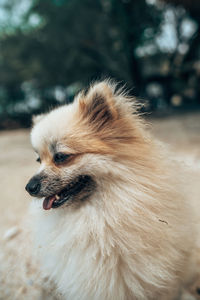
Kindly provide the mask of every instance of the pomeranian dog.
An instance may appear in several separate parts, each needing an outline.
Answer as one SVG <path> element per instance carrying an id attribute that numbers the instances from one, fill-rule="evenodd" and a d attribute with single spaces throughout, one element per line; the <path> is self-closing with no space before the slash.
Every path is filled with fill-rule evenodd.
<path id="1" fill-rule="evenodd" d="M 73 103 L 59 107 L 46 114 L 35 117 L 31 138 L 33 147 L 38 156 L 37 161 L 41 164 L 38 173 L 31 178 L 26 187 L 29 194 L 38 200 L 32 201 L 33 227 L 37 252 L 42 267 L 55 282 L 64 299 L 75 300 L 114 300 L 179 299 L 183 285 L 188 283 L 191 278 L 193 255 L 191 249 L 195 249 L 196 233 L 195 213 L 191 203 L 188 199 L 188 190 L 189 182 L 185 183 L 183 172 L 170 158 L 162 146 L 153 140 L 147 131 L 144 123 L 138 113 L 136 101 L 108 81 L 92 84 L 87 92 L 80 92 L 75 98 Z"/>

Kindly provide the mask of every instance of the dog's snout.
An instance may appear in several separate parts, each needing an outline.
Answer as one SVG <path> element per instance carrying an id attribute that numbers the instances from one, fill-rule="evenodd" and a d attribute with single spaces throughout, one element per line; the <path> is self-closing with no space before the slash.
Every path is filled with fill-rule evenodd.
<path id="1" fill-rule="evenodd" d="M 41 186 L 40 178 L 39 178 L 35 176 L 36 177 L 32 177 L 28 183 L 25 188 L 30 195 L 35 196 L 39 193 Z"/>

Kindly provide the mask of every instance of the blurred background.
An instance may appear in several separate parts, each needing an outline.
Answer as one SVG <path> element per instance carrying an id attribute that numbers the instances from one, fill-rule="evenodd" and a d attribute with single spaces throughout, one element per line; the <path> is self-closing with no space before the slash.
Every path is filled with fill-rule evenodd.
<path id="1" fill-rule="evenodd" d="M 200 108 L 200 87 L 199 83 L 200 75 L 200 0 L 194 0 L 68 0 L 0 0 L 0 129 L 8 128 L 25 127 L 30 126 L 31 115 L 45 110 L 56 105 L 72 101 L 74 95 L 91 81 L 107 77 L 113 78 L 121 83 L 126 83 L 132 94 L 138 96 L 146 105 L 146 110 L 159 115 L 171 114 L 175 111 L 195 110 Z"/>
<path id="2" fill-rule="evenodd" d="M 132 95 L 136 96 L 145 106 L 144 111 L 152 123 L 151 130 L 156 137 L 170 147 L 176 158 L 200 171 L 200 0 L 0 0 L 0 189 L 1 193 L 0 202 L 0 300 L 31 300 L 56 300 L 50 288 L 45 288 L 45 281 L 41 278 L 37 264 L 30 255 L 32 248 L 30 236 L 26 234 L 28 209 L 31 198 L 23 189 L 38 167 L 35 156 L 29 141 L 29 129 L 31 125 L 31 116 L 47 110 L 58 105 L 71 102 L 75 94 L 81 89 L 86 87 L 92 81 L 110 77 L 127 87 Z M 200 275 L 188 291 L 191 297 L 183 299 L 200 299 Z"/>

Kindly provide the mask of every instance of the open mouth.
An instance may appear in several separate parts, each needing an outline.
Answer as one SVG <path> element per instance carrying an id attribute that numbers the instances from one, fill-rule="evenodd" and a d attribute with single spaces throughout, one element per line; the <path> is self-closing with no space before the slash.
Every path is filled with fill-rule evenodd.
<path id="1" fill-rule="evenodd" d="M 66 186 L 66 187 L 56 194 L 46 197 L 43 202 L 43 209 L 48 210 L 52 208 L 57 208 L 61 206 L 73 197 L 77 195 L 84 189 L 88 186 L 89 186 L 92 181 L 92 179 L 90 176 L 86 175 L 83 175 L 79 176 L 73 181 Z"/>

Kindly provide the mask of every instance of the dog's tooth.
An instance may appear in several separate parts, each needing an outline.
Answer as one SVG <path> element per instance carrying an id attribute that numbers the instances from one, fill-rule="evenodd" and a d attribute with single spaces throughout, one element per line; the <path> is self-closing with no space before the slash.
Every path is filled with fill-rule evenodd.
<path id="1" fill-rule="evenodd" d="M 61 198 L 56 194 L 55 196 L 56 200 L 59 200 Z"/>

